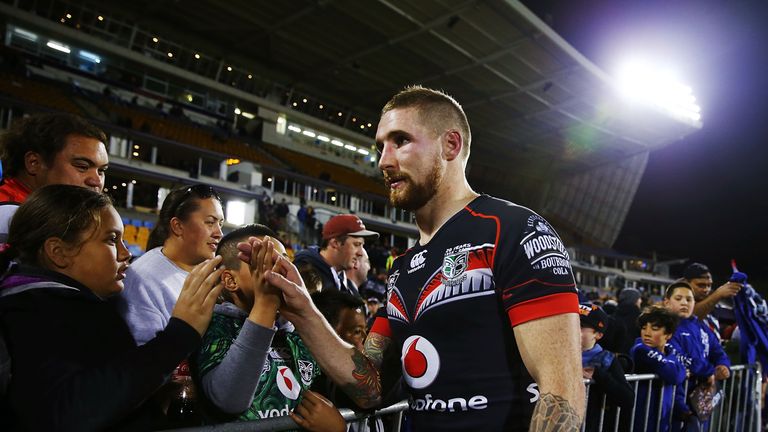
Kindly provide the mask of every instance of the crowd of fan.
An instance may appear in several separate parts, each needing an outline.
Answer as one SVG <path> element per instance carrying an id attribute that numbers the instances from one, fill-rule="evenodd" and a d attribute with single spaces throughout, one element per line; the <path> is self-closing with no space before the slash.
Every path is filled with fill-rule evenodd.
<path id="1" fill-rule="evenodd" d="M 312 430 L 345 430 L 346 426 L 334 405 L 355 407 L 323 377 L 320 368 L 289 321 L 279 316 L 280 296 L 264 279 L 267 272 L 300 274 L 317 307 L 342 340 L 361 349 L 368 328 L 385 296 L 384 270 L 398 252 L 372 242 L 379 237 L 355 215 L 336 215 L 319 227 L 311 207 L 302 202 L 297 216 L 301 243 L 313 245 L 296 252 L 293 261 L 275 232 L 284 231 L 289 213 L 285 200 L 274 205 L 267 194 L 259 201 L 260 224 L 244 225 L 225 235 L 222 230 L 224 219 L 220 197 L 211 186 L 197 185 L 173 190 L 164 201 L 144 255 L 134 261 L 122 241 L 123 224 L 110 199 L 102 193 L 107 156 L 102 133 L 74 116 L 50 115 L 26 119 L 2 137 L 0 155 L 7 172 L 0 189 L 5 205 L 0 206 L 0 265 L 8 269 L 0 282 L 0 326 L 6 362 L 10 358 L 13 376 L 0 374 L 0 422 L 9 428 L 41 430 L 98 429 L 150 429 L 173 426 L 167 415 L 174 412 L 174 392 L 184 371 L 190 368 L 197 394 L 197 415 L 182 419 L 185 425 L 290 415 L 300 426 Z M 712 276 L 704 264 L 691 264 L 682 278 L 668 287 L 661 305 L 644 305 L 640 291 L 626 287 L 614 298 L 581 304 L 583 375 L 591 380 L 586 430 L 595 430 L 602 393 L 608 395 L 609 405 L 622 408 L 622 428 L 628 430 L 634 401 L 644 403 L 647 392 L 658 398 L 651 384 L 639 385 L 637 398 L 623 375 L 627 372 L 658 374 L 665 397 L 660 416 L 707 429 L 707 413 L 691 400 L 717 392 L 717 384 L 730 376 L 730 363 L 720 341 L 734 338 L 733 324 L 717 305 L 740 291 L 745 280 L 736 278 L 712 291 Z M 656 411 L 634 416 L 636 422 L 648 419 L 648 430 L 655 429 Z M 356 430 L 382 430 L 379 420 L 351 425 Z M 403 397 L 394 385 L 388 401 Z M 682 384 L 689 379 L 688 394 Z"/>
<path id="2" fill-rule="evenodd" d="M 673 430 L 709 430 L 710 417 L 724 380 L 730 378 L 731 357 L 738 361 L 739 334 L 730 301 L 742 288 L 747 276 L 736 271 L 731 279 L 713 291 L 713 276 L 704 264 L 692 263 L 685 269 L 682 277 L 667 287 L 662 301 L 650 304 L 636 288 L 624 288 L 616 296 L 582 302 L 581 309 L 582 341 L 584 377 L 594 380 L 589 397 L 586 430 L 597 430 L 603 394 L 607 396 L 607 409 L 604 419 L 606 424 L 613 424 L 617 407 L 621 408 L 620 430 L 629 430 L 630 414 L 634 408 L 634 430 L 657 430 L 657 419 L 661 431 L 670 430 L 670 418 Z M 637 397 L 624 378 L 624 373 L 655 374 L 660 378 L 656 383 L 643 382 L 637 386 Z M 649 391 L 651 403 L 646 407 Z"/>

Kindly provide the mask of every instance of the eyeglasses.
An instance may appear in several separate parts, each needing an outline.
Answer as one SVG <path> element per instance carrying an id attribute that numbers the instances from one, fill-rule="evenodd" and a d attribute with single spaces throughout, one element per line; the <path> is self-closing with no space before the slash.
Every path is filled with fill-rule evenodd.
<path id="1" fill-rule="evenodd" d="M 215 198 L 216 200 L 221 201 L 221 199 L 217 192 L 209 185 L 197 184 L 187 188 L 171 210 L 170 215 L 175 216 L 180 208 L 189 200 L 190 196 L 194 195 L 195 198 L 202 199 Z"/>

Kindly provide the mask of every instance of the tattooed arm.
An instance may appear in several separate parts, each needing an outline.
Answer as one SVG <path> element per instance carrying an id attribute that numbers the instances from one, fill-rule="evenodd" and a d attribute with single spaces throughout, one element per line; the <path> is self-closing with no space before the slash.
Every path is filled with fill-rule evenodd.
<path id="1" fill-rule="evenodd" d="M 540 397 L 535 407 L 529 430 L 533 432 L 550 431 L 579 431 L 585 410 L 585 388 L 583 384 L 580 345 L 579 317 L 575 314 L 562 314 L 539 319 L 520 324 L 514 328 L 515 336 L 524 364 L 539 387 Z"/>
<path id="2" fill-rule="evenodd" d="M 267 282 L 282 292 L 281 314 L 293 323 L 323 372 L 349 395 L 360 407 L 369 408 L 378 405 L 381 399 L 381 382 L 379 373 L 384 351 L 389 344 L 390 339 L 375 333 L 370 334 L 366 340 L 363 353 L 341 339 L 314 305 L 295 266 L 286 259 L 278 257 L 274 270 L 265 274 Z M 258 253 L 262 242 L 252 241 L 253 253 Z M 239 244 L 240 251 L 245 252 Z"/>

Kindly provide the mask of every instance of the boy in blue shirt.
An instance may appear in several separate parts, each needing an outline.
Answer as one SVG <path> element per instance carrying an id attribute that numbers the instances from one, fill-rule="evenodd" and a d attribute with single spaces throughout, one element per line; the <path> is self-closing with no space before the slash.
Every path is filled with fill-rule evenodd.
<path id="1" fill-rule="evenodd" d="M 708 325 L 693 314 L 695 303 L 693 288 L 684 280 L 678 280 L 670 285 L 666 290 L 664 304 L 666 308 L 680 317 L 681 321 L 670 342 L 677 352 L 678 358 L 688 371 L 690 379 L 687 395 L 683 386 L 679 387 L 676 395 L 675 412 L 675 417 L 687 423 L 699 421 L 703 430 L 708 430 L 708 419 L 698 419 L 692 418 L 695 414 L 686 400 L 692 391 L 698 386 L 708 387 L 714 389 L 715 381 L 727 379 L 730 375 L 730 361 L 721 346 L 718 338 Z"/>
<path id="2" fill-rule="evenodd" d="M 635 364 L 635 374 L 655 374 L 660 377 L 652 382 L 642 381 L 638 383 L 634 417 L 634 431 L 656 431 L 667 432 L 669 428 L 673 404 L 673 388 L 685 380 L 686 372 L 682 364 L 678 361 L 674 349 L 668 343 L 672 337 L 679 322 L 678 316 L 660 307 L 652 307 L 645 310 L 638 319 L 641 337 L 636 340 L 634 345 L 630 350 L 630 354 Z M 646 410 L 646 405 L 649 391 L 651 392 L 650 399 L 650 404 Z M 661 417 L 657 416 L 661 404 Z M 658 400 L 661 392 L 662 399 Z"/>

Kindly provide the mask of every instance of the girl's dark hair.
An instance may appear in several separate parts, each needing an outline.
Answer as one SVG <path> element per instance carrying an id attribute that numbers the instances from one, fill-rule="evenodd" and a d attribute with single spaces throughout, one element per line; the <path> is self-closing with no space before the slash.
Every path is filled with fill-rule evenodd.
<path id="1" fill-rule="evenodd" d="M 10 224 L 7 246 L 0 254 L 0 269 L 5 270 L 13 259 L 23 264 L 39 265 L 39 253 L 47 239 L 56 237 L 71 245 L 76 245 L 84 240 L 83 234 L 99 226 L 101 219 L 101 210 L 112 205 L 112 201 L 109 196 L 78 186 L 56 184 L 45 186 L 33 192 L 14 214 Z"/>
<path id="2" fill-rule="evenodd" d="M 682 278 L 677 280 L 672 283 L 665 289 L 665 293 L 664 295 L 665 299 L 671 299 L 671 298 L 676 288 L 684 288 L 690 290 L 693 294 L 693 289 L 688 281 Z"/>
<path id="3" fill-rule="evenodd" d="M 146 249 L 149 250 L 163 245 L 170 235 L 170 223 L 172 218 L 176 217 L 185 222 L 191 214 L 200 208 L 200 199 L 214 198 L 220 202 L 222 201 L 216 191 L 209 185 L 198 184 L 196 185 L 179 188 L 172 191 L 166 196 L 158 216 L 158 220 L 156 225 L 150 234 Z"/>
<path id="4" fill-rule="evenodd" d="M 664 308 L 659 306 L 650 306 L 644 310 L 642 314 L 638 318 L 638 323 L 641 328 L 648 323 L 665 328 L 665 333 L 670 335 L 674 333 L 680 321 L 680 317 L 679 316 Z"/>

